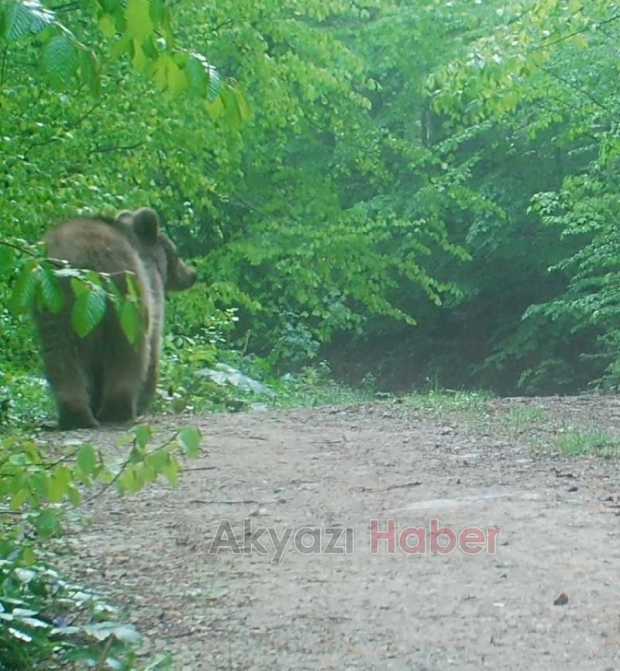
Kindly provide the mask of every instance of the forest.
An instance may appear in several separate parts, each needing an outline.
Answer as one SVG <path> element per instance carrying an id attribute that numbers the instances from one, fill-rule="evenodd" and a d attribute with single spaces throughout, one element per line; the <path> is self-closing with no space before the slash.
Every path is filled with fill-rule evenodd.
<path id="1" fill-rule="evenodd" d="M 615 391 L 620 380 L 620 257 L 618 178 L 620 131 L 616 115 L 620 4 L 599 0 L 250 0 L 170 3 L 163 0 L 1 0 L 0 5 L 0 428 L 4 434 L 0 489 L 12 512 L 31 506 L 23 519 L 3 532 L 2 571 L 6 582 L 15 561 L 34 563 L 34 547 L 23 541 L 26 524 L 49 536 L 60 523 L 46 505 L 68 497 L 76 504 L 81 485 L 114 480 L 90 445 L 81 447 L 74 470 L 43 469 L 32 426 L 54 418 L 30 311 L 33 304 L 52 305 L 57 298 L 54 273 L 39 242 L 46 231 L 64 220 L 148 206 L 156 210 L 182 258 L 198 270 L 199 283 L 168 301 L 158 409 L 247 409 L 249 391 L 217 382 L 238 380 L 283 399 L 322 386 L 382 395 L 445 389 L 482 391 L 501 396 L 543 396 Z M 144 428 L 135 436 L 136 470 L 122 485 L 140 487 L 156 472 L 175 479 L 178 462 L 167 450 L 147 451 L 152 436 Z M 94 280 L 74 322 L 87 333 L 101 317 L 106 295 Z M 188 453 L 197 451 L 198 436 L 189 429 L 177 439 Z"/>

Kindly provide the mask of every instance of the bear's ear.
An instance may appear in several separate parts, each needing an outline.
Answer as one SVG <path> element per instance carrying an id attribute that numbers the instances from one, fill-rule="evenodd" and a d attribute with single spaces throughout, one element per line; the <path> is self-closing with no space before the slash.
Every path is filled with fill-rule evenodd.
<path id="1" fill-rule="evenodd" d="M 139 237 L 147 240 L 156 241 L 159 235 L 159 222 L 157 213 L 153 209 L 144 207 L 137 210 L 132 214 L 132 222 L 134 230 Z"/>
<path id="2" fill-rule="evenodd" d="M 118 221 L 119 221 L 123 223 L 131 223 L 133 218 L 133 214 L 134 213 L 129 210 L 123 210 L 119 212 L 118 212 L 115 218 L 117 222 Z"/>

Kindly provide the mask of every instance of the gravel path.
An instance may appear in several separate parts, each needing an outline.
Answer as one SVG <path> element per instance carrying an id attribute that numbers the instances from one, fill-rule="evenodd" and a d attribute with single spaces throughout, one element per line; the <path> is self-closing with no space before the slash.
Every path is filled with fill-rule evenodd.
<path id="1" fill-rule="evenodd" d="M 620 402 L 613 398 L 507 399 L 449 410 L 385 404 L 266 413 L 197 416 L 192 421 L 204 434 L 204 456 L 188 463 L 177 490 L 159 484 L 123 501 L 107 494 L 86 510 L 93 524 L 72 538 L 83 580 L 125 608 L 155 649 L 173 651 L 176 670 L 441 671 L 452 667 L 460 670 L 561 671 L 616 670 L 620 668 L 618 585 L 620 558 L 616 459 L 559 457 L 557 439 L 585 430 L 606 431 L 613 439 L 620 424 Z M 119 437 L 114 431 L 88 432 L 88 439 L 101 446 Z M 164 437 L 172 430 L 170 417 L 149 418 Z"/>

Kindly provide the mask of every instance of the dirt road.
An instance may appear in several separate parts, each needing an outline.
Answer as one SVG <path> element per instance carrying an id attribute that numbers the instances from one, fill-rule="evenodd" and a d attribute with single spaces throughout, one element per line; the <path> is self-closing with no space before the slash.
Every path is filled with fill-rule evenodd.
<path id="1" fill-rule="evenodd" d="M 203 431 L 205 455 L 188 463 L 178 490 L 157 486 L 122 502 L 107 494 L 90 509 L 94 525 L 73 539 L 87 582 L 127 609 L 155 648 L 174 652 L 178 670 L 434 671 L 488 669 L 512 671 L 599 671 L 620 669 L 620 549 L 617 459 L 559 456 L 558 441 L 564 436 L 579 439 L 579 431 L 604 431 L 613 439 L 620 429 L 620 401 L 613 398 L 508 399 L 459 407 L 411 407 L 392 403 L 286 412 L 201 416 L 190 421 Z M 101 445 L 117 437 L 110 431 L 88 437 Z M 151 418 L 166 437 L 173 420 Z"/>

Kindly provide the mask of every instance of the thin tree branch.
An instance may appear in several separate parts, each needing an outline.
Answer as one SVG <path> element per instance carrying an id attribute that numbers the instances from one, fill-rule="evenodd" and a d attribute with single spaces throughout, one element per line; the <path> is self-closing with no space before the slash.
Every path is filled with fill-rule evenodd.
<path id="1" fill-rule="evenodd" d="M 10 248 L 31 257 L 36 258 L 40 258 L 38 255 L 31 251 L 26 248 L 16 244 L 5 241 L 0 239 L 0 245 Z"/>
<path id="2" fill-rule="evenodd" d="M 539 69 L 551 77 L 564 84 L 571 89 L 580 93 L 592 102 L 598 107 L 608 112 L 613 111 L 610 107 L 598 100 L 590 93 L 564 77 L 551 70 L 544 67 L 539 67 Z"/>
<path id="3" fill-rule="evenodd" d="M 64 135 L 76 129 L 80 125 L 103 103 L 103 98 L 96 103 L 73 123 L 63 130 Z M 26 147 L 23 153 L 24 157 L 27 157 L 30 151 L 35 148 L 49 145 L 60 140 L 64 137 L 55 136 L 42 141 L 29 143 L 31 144 Z"/>
<path id="4" fill-rule="evenodd" d="M 102 153 L 118 151 L 130 151 L 144 145 L 144 142 L 140 142 L 130 145 L 122 145 L 110 146 L 102 147 L 98 146 L 93 149 L 88 153 L 91 155 L 97 153 Z"/>
<path id="5" fill-rule="evenodd" d="M 583 33 L 591 31 L 592 29 L 591 24 L 578 30 L 573 31 L 573 32 L 563 36 L 551 42 L 546 42 L 538 48 L 546 48 L 550 47 Z M 597 26 L 603 26 L 613 22 L 620 19 L 620 14 L 618 14 L 613 16 L 608 19 L 603 20 L 597 23 Z"/>
<path id="6" fill-rule="evenodd" d="M 59 5 L 51 7 L 50 6 L 50 10 L 56 13 L 61 13 L 67 11 L 72 11 L 80 8 L 81 3 L 77 0 L 74 1 Z"/>

